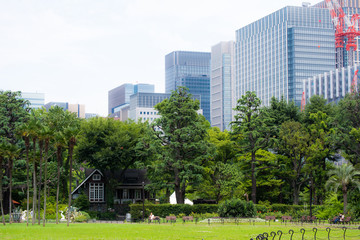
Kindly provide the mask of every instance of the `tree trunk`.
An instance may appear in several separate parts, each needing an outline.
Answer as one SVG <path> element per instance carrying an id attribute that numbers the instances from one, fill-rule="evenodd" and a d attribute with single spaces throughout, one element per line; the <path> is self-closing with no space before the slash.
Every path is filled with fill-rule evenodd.
<path id="1" fill-rule="evenodd" d="M 294 205 L 298 205 L 299 203 L 299 194 L 298 189 L 296 185 L 296 180 L 292 180 L 293 196 L 293 203 Z"/>
<path id="2" fill-rule="evenodd" d="M 179 175 L 179 172 L 177 168 L 174 169 L 175 179 L 175 193 L 177 204 L 184 204 L 185 198 L 185 191 L 183 191 L 183 186 L 182 188 L 180 179 Z"/>
<path id="3" fill-rule="evenodd" d="M 346 214 L 347 202 L 347 187 L 345 186 L 343 186 L 343 197 L 344 203 L 343 212 L 344 216 Z"/>
<path id="4" fill-rule="evenodd" d="M 13 163 L 13 159 L 10 155 L 8 163 L 9 165 L 9 224 L 13 223 L 12 222 L 12 175 Z"/>
<path id="5" fill-rule="evenodd" d="M 49 139 L 46 139 L 45 142 L 45 157 L 44 162 L 45 160 L 44 173 L 44 201 L 43 218 L 43 227 L 45 227 L 46 215 L 46 203 L 47 192 L 46 194 L 47 188 L 47 165 L 48 153 Z"/>
<path id="6" fill-rule="evenodd" d="M 256 184 L 255 167 L 256 167 L 255 164 L 256 159 L 255 156 L 256 152 L 252 152 L 251 155 L 251 171 L 252 187 L 252 191 L 251 195 L 253 203 L 256 204 Z"/>
<path id="7" fill-rule="evenodd" d="M 30 192 L 30 188 L 29 171 L 29 152 L 30 146 L 29 137 L 26 136 L 24 140 L 25 140 L 25 144 L 26 158 L 26 163 L 27 179 L 27 183 L 26 181 L 27 187 L 27 202 L 26 219 L 27 225 L 28 227 L 29 221 L 29 208 Z"/>
<path id="8" fill-rule="evenodd" d="M 36 173 L 37 169 L 37 164 L 35 158 L 33 166 L 34 164 L 33 170 L 34 168 L 33 175 L 33 208 L 32 225 L 36 224 L 35 223 L 36 217 L 37 195 L 37 177 Z"/>
<path id="9" fill-rule="evenodd" d="M 69 149 L 69 158 L 70 162 L 69 171 L 69 185 L 68 202 L 68 213 L 67 226 L 69 226 L 70 216 L 71 198 L 72 180 L 72 171 L 73 157 L 72 159 L 74 144 L 75 144 L 75 140 L 73 139 L 70 140 Z"/>
<path id="10" fill-rule="evenodd" d="M 3 159 L 1 155 L 0 157 L 0 204 L 2 205 L 0 205 L 2 217 L 2 221 L 3 225 L 7 225 L 5 223 L 4 213 L 3 202 L 3 190 L 2 186 L 3 172 L 3 168 L 2 163 Z"/>
<path id="11" fill-rule="evenodd" d="M 60 223 L 59 222 L 58 215 L 58 207 L 59 193 L 59 189 L 60 185 L 59 187 L 60 179 L 60 171 L 61 163 L 60 165 L 61 158 L 61 154 L 62 150 L 61 146 L 58 146 L 57 149 L 57 163 L 58 167 L 57 172 L 57 185 L 56 202 L 56 224 Z"/>
<path id="12" fill-rule="evenodd" d="M 34 137 L 33 140 L 33 195 L 32 218 L 32 225 L 36 224 L 35 223 L 35 214 L 36 208 L 35 210 L 36 202 L 36 193 L 37 195 L 36 188 L 36 154 L 36 137 Z"/>
<path id="13" fill-rule="evenodd" d="M 43 154 L 43 148 L 44 142 L 43 140 L 39 140 L 39 144 L 40 160 L 39 173 L 38 190 L 38 225 L 40 225 L 41 217 L 40 211 L 41 209 L 41 190 L 42 172 Z"/>

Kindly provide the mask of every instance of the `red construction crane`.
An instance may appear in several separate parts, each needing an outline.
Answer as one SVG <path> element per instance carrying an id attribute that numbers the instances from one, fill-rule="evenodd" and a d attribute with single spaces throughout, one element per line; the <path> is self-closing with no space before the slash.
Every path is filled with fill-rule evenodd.
<path id="1" fill-rule="evenodd" d="M 355 38 L 360 35 L 358 28 L 359 15 L 358 14 L 354 14 L 351 19 L 351 24 L 348 28 L 346 32 L 347 40 L 346 49 L 348 52 L 348 65 L 350 66 L 354 66 L 354 53 L 357 49 L 357 43 Z"/>
<path id="2" fill-rule="evenodd" d="M 304 111 L 305 109 L 305 105 L 306 104 L 305 100 L 306 102 L 305 98 L 305 94 L 304 90 L 302 94 L 301 107 L 301 111 Z"/>
<path id="3" fill-rule="evenodd" d="M 357 78 L 358 70 L 356 70 L 354 74 L 354 75 L 351 86 L 351 93 L 356 92 L 357 92 Z"/>
<path id="4" fill-rule="evenodd" d="M 344 66 L 343 59 L 344 59 L 343 55 L 345 42 L 344 40 L 345 36 L 347 37 L 346 48 L 348 52 L 348 61 L 347 66 L 354 66 L 354 52 L 357 48 L 357 44 L 355 38 L 360 35 L 358 28 L 359 15 L 357 14 L 352 15 L 351 20 L 344 12 L 341 6 L 337 0 L 325 0 L 334 24 L 335 28 L 335 37 L 336 59 L 336 68 L 340 68 Z M 346 26 L 347 30 L 345 31 Z"/>
<path id="5" fill-rule="evenodd" d="M 328 9 L 329 9 L 331 17 L 332 18 L 335 29 L 335 38 L 336 58 L 336 68 L 340 68 L 344 66 L 343 58 L 344 46 L 344 38 L 346 34 L 345 35 L 344 29 L 345 23 L 344 25 L 344 20 L 346 16 L 343 10 L 336 0 L 334 0 L 334 2 L 336 9 L 335 9 L 333 3 L 332 5 L 332 0 L 325 0 L 326 4 Z"/>

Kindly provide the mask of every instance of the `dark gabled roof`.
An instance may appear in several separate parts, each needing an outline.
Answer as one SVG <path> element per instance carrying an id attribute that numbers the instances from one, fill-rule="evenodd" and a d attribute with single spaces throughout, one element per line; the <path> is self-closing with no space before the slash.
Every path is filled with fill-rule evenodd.
<path id="1" fill-rule="evenodd" d="M 80 183 L 79 186 L 77 186 L 71 194 L 75 193 L 91 176 L 96 172 L 98 172 L 101 176 L 105 177 L 104 176 L 100 170 L 96 169 L 92 169 L 91 172 L 88 173 L 88 175 L 86 175 L 86 170 L 88 169 L 85 169 L 85 176 L 86 176 L 85 180 Z"/>
<path id="2" fill-rule="evenodd" d="M 146 173 L 148 172 L 144 169 L 128 169 L 123 172 L 123 170 L 116 171 L 112 174 L 114 174 L 113 178 L 119 182 L 119 184 L 127 186 L 141 186 L 143 181 L 145 185 L 150 183 L 150 182 L 146 177 Z M 101 171 L 97 169 L 91 169 L 87 168 L 86 170 L 85 168 L 85 180 L 81 182 L 81 184 L 70 194 L 74 194 L 95 172 L 99 172 L 103 177 L 112 175 L 111 173 L 110 175 L 110 170 Z"/>
<path id="3" fill-rule="evenodd" d="M 146 169 L 128 169 L 123 172 L 123 170 L 118 170 L 111 174 L 110 170 L 105 170 L 101 171 L 104 175 L 105 176 L 109 176 L 113 174 L 113 178 L 123 185 L 142 185 L 142 182 L 146 183 L 144 184 L 149 184 L 150 182 L 146 177 L 146 173 L 147 173 Z M 85 175 L 86 177 L 91 174 L 95 170 L 93 169 L 85 169 Z"/>

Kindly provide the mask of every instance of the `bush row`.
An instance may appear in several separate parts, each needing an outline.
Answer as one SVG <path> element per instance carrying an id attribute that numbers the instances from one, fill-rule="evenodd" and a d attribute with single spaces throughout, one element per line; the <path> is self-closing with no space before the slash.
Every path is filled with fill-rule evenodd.
<path id="1" fill-rule="evenodd" d="M 173 215 L 177 216 L 182 215 L 191 215 L 192 213 L 199 214 L 212 213 L 216 213 L 218 209 L 218 204 L 201 204 L 193 205 L 181 204 L 177 205 L 167 204 L 145 204 L 144 207 L 145 211 L 144 216 L 147 217 L 149 216 L 151 212 L 155 215 L 163 218 L 167 216 Z M 142 219 L 143 204 L 130 204 L 130 212 L 133 220 L 137 220 Z"/>
<path id="2" fill-rule="evenodd" d="M 200 214 L 212 214 L 217 213 L 221 216 L 228 217 L 232 216 L 245 217 L 262 216 L 278 214 L 280 216 L 285 214 L 291 215 L 294 217 L 298 217 L 298 215 L 303 215 L 304 206 L 298 205 L 277 204 L 267 205 L 263 205 L 259 204 L 253 205 L 252 202 L 247 203 L 243 201 L 237 199 L 233 199 L 222 203 L 218 205 L 216 204 L 207 204 L 189 205 L 185 204 L 181 205 L 163 204 L 144 204 L 145 211 L 144 215 L 147 219 L 151 212 L 155 215 L 163 218 L 170 215 L 179 216 L 184 216 Z M 142 211 L 143 207 L 142 204 L 130 204 L 130 212 L 133 220 L 137 220 L 142 219 Z"/>

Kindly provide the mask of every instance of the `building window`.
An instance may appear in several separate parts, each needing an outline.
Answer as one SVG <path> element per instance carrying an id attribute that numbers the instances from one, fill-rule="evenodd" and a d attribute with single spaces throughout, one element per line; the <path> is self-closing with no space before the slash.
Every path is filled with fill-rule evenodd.
<path id="1" fill-rule="evenodd" d="M 89 192 L 89 201 L 92 202 L 103 202 L 104 200 L 104 184 L 102 183 L 90 183 Z"/>
<path id="2" fill-rule="evenodd" d="M 94 181 L 98 181 L 101 180 L 101 175 L 99 174 L 94 174 L 92 178 Z"/>
<path id="3" fill-rule="evenodd" d="M 123 199 L 128 199 L 129 198 L 128 189 L 123 189 Z"/>
<path id="4" fill-rule="evenodd" d="M 135 199 L 141 199 L 141 194 L 140 190 L 135 190 Z"/>

